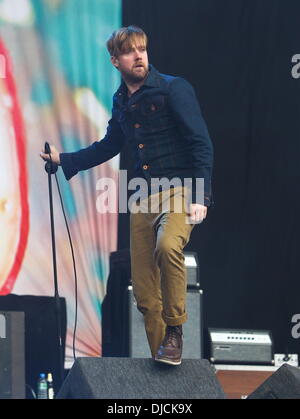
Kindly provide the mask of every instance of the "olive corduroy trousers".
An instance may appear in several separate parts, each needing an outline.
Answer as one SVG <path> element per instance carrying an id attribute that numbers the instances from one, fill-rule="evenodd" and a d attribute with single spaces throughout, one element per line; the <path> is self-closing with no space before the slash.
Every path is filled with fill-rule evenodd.
<path id="1" fill-rule="evenodd" d="M 140 202 L 139 212 L 130 212 L 130 237 L 131 265 L 133 292 L 137 303 L 137 307 L 144 317 L 145 328 L 152 356 L 154 357 L 165 335 L 166 326 L 175 326 L 183 324 L 187 320 L 186 305 L 186 295 L 187 285 L 183 251 L 189 240 L 194 225 L 188 222 L 186 187 L 176 187 L 149 196 Z"/>

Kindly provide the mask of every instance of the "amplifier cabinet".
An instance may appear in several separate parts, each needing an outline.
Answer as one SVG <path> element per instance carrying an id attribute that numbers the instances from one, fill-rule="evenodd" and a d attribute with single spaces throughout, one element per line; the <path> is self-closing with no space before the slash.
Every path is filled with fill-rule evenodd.
<path id="1" fill-rule="evenodd" d="M 203 354 L 203 333 L 202 310 L 202 297 L 203 291 L 199 289 L 195 290 L 187 290 L 186 309 L 188 314 L 188 318 L 187 322 L 183 324 L 183 358 L 188 359 L 201 359 Z M 129 324 L 129 357 L 136 358 L 148 358 L 151 356 L 144 325 L 144 321 L 142 313 L 139 312 L 132 290 L 132 286 L 128 286 L 128 292 Z"/>
<path id="2" fill-rule="evenodd" d="M 214 363 L 229 363 L 233 364 L 237 363 L 242 364 L 273 364 L 273 345 L 270 331 L 256 330 L 224 329 L 209 328 L 208 331 L 210 343 L 210 360 Z"/>
<path id="3" fill-rule="evenodd" d="M 199 265 L 198 256 L 196 252 L 184 252 L 184 261 L 186 272 L 187 284 L 188 288 L 192 288 L 199 289 L 200 287 L 200 282 Z"/>

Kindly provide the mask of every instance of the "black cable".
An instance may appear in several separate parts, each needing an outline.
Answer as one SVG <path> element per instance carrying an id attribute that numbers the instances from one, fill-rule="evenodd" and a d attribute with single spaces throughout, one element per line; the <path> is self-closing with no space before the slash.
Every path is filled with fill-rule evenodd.
<path id="1" fill-rule="evenodd" d="M 78 283 L 77 276 L 76 265 L 73 246 L 70 232 L 68 224 L 64 206 L 62 197 L 61 193 L 57 176 L 55 171 L 55 175 L 56 183 L 60 199 L 62 210 L 67 231 L 71 250 L 73 266 L 74 275 L 75 283 L 75 318 L 74 322 L 73 339 L 72 347 L 73 351 L 73 356 L 75 362 L 76 359 L 76 334 L 77 328 L 78 306 Z M 49 152 L 50 162 L 52 166 L 56 165 L 57 167 L 57 164 L 52 162 L 51 152 Z"/>
<path id="2" fill-rule="evenodd" d="M 74 323 L 73 340 L 73 354 L 74 362 L 76 359 L 76 334 L 77 326 L 78 304 L 78 285 L 77 276 L 76 265 L 73 246 L 70 232 L 65 211 L 62 197 L 59 185 L 58 179 L 56 173 L 55 174 L 56 183 L 60 199 L 60 201 L 63 213 L 66 227 L 67 230 L 72 257 L 73 267 L 75 282 L 75 319 Z"/>
<path id="3" fill-rule="evenodd" d="M 25 387 L 29 389 L 31 394 L 33 398 L 33 399 L 37 399 L 37 396 L 34 390 L 30 385 L 26 383 L 25 386 L 27 386 Z"/>

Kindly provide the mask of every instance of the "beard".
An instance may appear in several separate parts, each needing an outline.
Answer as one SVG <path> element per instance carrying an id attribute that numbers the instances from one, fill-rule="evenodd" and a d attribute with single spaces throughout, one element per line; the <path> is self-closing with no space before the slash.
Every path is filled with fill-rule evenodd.
<path id="1" fill-rule="evenodd" d="M 140 66 L 134 66 L 131 70 L 123 72 L 123 77 L 130 83 L 135 84 L 133 83 L 138 83 L 142 81 L 146 78 L 148 74 L 148 70 L 144 65 L 140 64 Z"/>

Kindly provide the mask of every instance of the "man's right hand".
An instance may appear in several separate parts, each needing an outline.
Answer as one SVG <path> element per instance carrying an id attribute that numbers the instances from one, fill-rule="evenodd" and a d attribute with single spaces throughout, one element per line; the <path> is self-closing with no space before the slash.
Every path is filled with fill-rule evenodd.
<path id="1" fill-rule="evenodd" d="M 60 161 L 60 154 L 56 148 L 52 145 L 50 145 L 51 158 L 53 162 L 59 165 L 61 164 Z M 50 155 L 45 153 L 44 150 L 41 152 L 40 153 L 40 157 L 44 160 L 46 161 L 50 161 Z"/>

